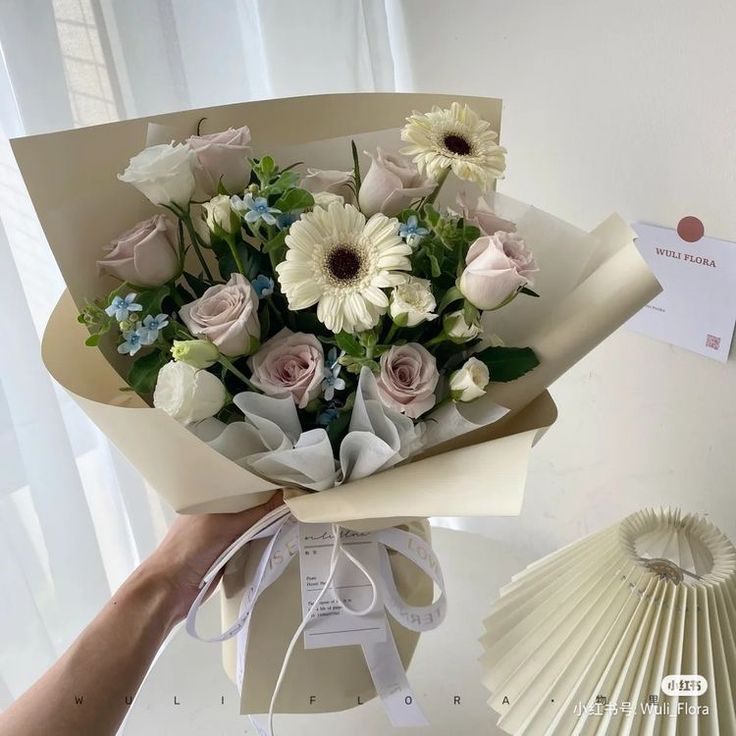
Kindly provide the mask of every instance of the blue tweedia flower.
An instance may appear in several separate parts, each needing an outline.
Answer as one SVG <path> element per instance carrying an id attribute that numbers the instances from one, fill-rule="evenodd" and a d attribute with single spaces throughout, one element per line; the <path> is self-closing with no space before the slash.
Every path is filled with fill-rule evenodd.
<path id="1" fill-rule="evenodd" d="M 319 425 L 323 426 L 327 426 L 338 417 L 340 412 L 337 408 L 333 407 L 327 407 L 323 412 L 318 415 L 316 421 Z"/>
<path id="2" fill-rule="evenodd" d="M 331 401 L 334 397 L 335 392 L 346 389 L 346 382 L 338 376 L 342 367 L 338 361 L 339 357 L 336 348 L 333 348 L 329 351 L 325 365 L 325 376 L 322 382 L 321 386 L 324 392 L 324 396 L 327 401 Z"/>
<path id="3" fill-rule="evenodd" d="M 251 283 L 259 299 L 265 298 L 273 294 L 275 285 L 273 279 L 264 274 L 259 274 L 256 278 L 251 281 Z"/>
<path id="4" fill-rule="evenodd" d="M 119 353 L 133 356 L 144 346 L 142 328 L 137 328 L 139 329 L 127 331 L 123 333 L 124 342 L 119 345 L 117 349 Z"/>
<path id="5" fill-rule="evenodd" d="M 294 222 L 298 220 L 301 214 L 301 212 L 292 211 L 294 212 L 287 212 L 279 214 L 276 218 L 278 228 L 282 230 L 288 230 Z"/>
<path id="6" fill-rule="evenodd" d="M 275 215 L 281 214 L 280 210 L 275 208 L 269 207 L 267 199 L 262 197 L 253 198 L 252 194 L 248 193 L 243 197 L 242 204 L 247 210 L 243 218 L 249 223 L 255 223 L 259 220 L 263 220 L 267 225 L 276 225 L 277 221 Z"/>
<path id="7" fill-rule="evenodd" d="M 418 219 L 415 215 L 411 215 L 408 219 L 406 223 L 401 224 L 399 231 L 399 236 L 403 238 L 410 245 L 417 243 L 425 236 L 429 233 L 428 229 L 418 226 Z"/>
<path id="8" fill-rule="evenodd" d="M 138 312 L 142 310 L 142 305 L 135 303 L 136 293 L 130 293 L 125 297 L 115 296 L 110 305 L 104 310 L 109 317 L 115 316 L 116 321 L 121 322 L 128 319 L 131 312 Z"/>
<path id="9" fill-rule="evenodd" d="M 168 315 L 162 313 L 155 316 L 149 314 L 144 318 L 140 327 L 136 330 L 140 335 L 142 345 L 152 345 L 158 338 L 160 331 L 166 327 L 169 323 Z"/>

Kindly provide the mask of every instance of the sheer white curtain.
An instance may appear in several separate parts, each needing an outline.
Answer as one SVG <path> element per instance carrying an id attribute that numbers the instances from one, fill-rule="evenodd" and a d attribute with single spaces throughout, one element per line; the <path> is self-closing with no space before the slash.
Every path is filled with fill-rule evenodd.
<path id="1" fill-rule="evenodd" d="M 46 373 L 40 359 L 39 338 L 63 286 L 11 153 L 7 138 L 175 110 L 259 98 L 323 92 L 405 88 L 411 84 L 403 52 L 404 17 L 398 0 L 128 0 L 2 0 L 0 8 L 0 374 L 0 709 L 21 693 L 58 656 L 133 567 L 155 546 L 172 514 Z"/>

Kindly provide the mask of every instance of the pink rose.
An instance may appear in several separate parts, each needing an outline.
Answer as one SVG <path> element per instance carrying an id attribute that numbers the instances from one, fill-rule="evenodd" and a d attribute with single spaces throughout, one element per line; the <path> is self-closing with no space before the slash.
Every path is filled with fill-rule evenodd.
<path id="1" fill-rule="evenodd" d="M 379 147 L 369 169 L 362 182 L 359 194 L 360 209 L 368 218 L 379 211 L 390 217 L 398 214 L 413 201 L 431 193 L 437 184 L 420 175 L 417 168 L 410 159 L 398 154 L 386 153 Z"/>
<path id="2" fill-rule="evenodd" d="M 304 409 L 310 401 L 321 393 L 321 385 L 325 375 L 323 347 L 314 335 L 302 333 L 292 333 L 288 330 L 283 330 L 266 342 L 256 354 L 248 360 L 252 373 L 252 382 L 267 395 L 282 398 L 290 395 L 300 409 Z"/>
<path id="3" fill-rule="evenodd" d="M 206 338 L 216 345 L 224 356 L 237 356 L 249 353 L 260 336 L 260 325 L 257 311 L 258 307 L 258 297 L 250 282 L 238 273 L 233 273 L 226 284 L 215 285 L 206 290 L 202 297 L 182 307 L 178 313 L 192 335 Z"/>
<path id="4" fill-rule="evenodd" d="M 515 295 L 522 287 L 534 284 L 530 275 L 538 271 L 533 255 L 526 247 L 521 237 L 516 234 L 500 231 L 491 236 L 484 236 L 476 240 L 471 246 L 466 256 L 466 266 L 460 278 L 459 288 L 464 297 L 480 310 L 494 309 Z"/>
<path id="5" fill-rule="evenodd" d="M 300 187 L 314 194 L 325 192 L 342 196 L 346 204 L 355 204 L 355 196 L 352 188 L 353 178 L 353 172 L 349 171 L 331 170 L 324 170 L 308 168 L 306 176 L 302 178 L 299 184 Z"/>
<path id="6" fill-rule="evenodd" d="M 410 343 L 400 346 L 393 346 L 380 357 L 380 375 L 377 382 L 380 398 L 386 406 L 403 413 L 410 418 L 415 419 L 435 405 L 436 399 L 434 392 L 439 379 L 435 358 L 419 343 Z"/>
<path id="7" fill-rule="evenodd" d="M 99 269 L 129 283 L 140 286 L 151 287 L 162 285 L 175 277 L 179 269 L 179 262 L 176 244 L 177 237 L 175 227 L 164 215 L 157 215 L 140 222 L 111 242 L 107 249 L 107 255 L 97 262 Z"/>
<path id="8" fill-rule="evenodd" d="M 474 208 L 469 206 L 464 193 L 460 193 L 457 198 L 457 202 L 460 208 L 460 213 L 468 223 L 477 226 L 481 231 L 487 235 L 492 235 L 499 231 L 512 232 L 516 232 L 516 225 L 512 222 L 499 217 L 492 211 L 485 206 L 485 202 L 481 197 L 478 201 L 478 205 Z"/>
<path id="9" fill-rule="evenodd" d="M 232 128 L 213 134 L 198 136 L 191 136 L 187 141 L 190 148 L 195 152 L 198 164 L 195 170 L 195 177 L 198 185 L 202 192 L 210 197 L 217 193 L 218 183 L 221 177 L 224 186 L 229 193 L 242 193 L 249 182 L 250 166 L 247 159 L 251 152 L 249 145 L 251 138 L 249 128 L 244 126 L 237 129 Z"/>

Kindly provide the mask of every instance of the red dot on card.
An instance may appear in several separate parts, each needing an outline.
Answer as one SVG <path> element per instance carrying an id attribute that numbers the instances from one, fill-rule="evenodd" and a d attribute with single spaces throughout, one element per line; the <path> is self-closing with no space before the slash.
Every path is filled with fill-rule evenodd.
<path id="1" fill-rule="evenodd" d="M 700 240 L 704 235 L 704 224 L 696 217 L 692 216 L 688 216 L 681 219 L 677 227 L 677 233 L 683 240 L 690 243 L 694 243 Z"/>

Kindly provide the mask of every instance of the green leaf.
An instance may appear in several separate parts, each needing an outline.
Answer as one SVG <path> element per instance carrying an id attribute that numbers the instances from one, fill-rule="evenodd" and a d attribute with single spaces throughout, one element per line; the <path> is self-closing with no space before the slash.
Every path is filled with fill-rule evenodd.
<path id="1" fill-rule="evenodd" d="M 269 194 L 279 194 L 289 189 L 296 187 L 300 177 L 297 172 L 286 169 L 285 168 L 269 186 L 268 189 Z"/>
<path id="2" fill-rule="evenodd" d="M 360 166 L 357 148 L 354 140 L 351 140 L 351 146 L 354 170 L 353 171 L 355 187 L 358 192 L 361 186 L 361 177 Z"/>
<path id="3" fill-rule="evenodd" d="M 520 293 L 534 297 L 538 298 L 541 296 L 535 292 L 527 287 L 523 287 L 520 289 Z"/>
<path id="4" fill-rule="evenodd" d="M 143 308 L 140 314 L 144 316 L 148 314 L 157 314 L 161 312 L 162 308 L 162 303 L 166 297 L 170 296 L 171 290 L 168 285 L 164 285 L 157 288 L 139 292 L 135 301 L 140 304 Z"/>
<path id="5" fill-rule="evenodd" d="M 433 278 L 438 278 L 442 273 L 440 265 L 437 257 L 432 254 L 428 254 L 428 258 L 430 263 L 431 269 L 431 274 Z"/>
<path id="6" fill-rule="evenodd" d="M 496 382 L 507 382 L 512 381 L 524 375 L 539 365 L 539 361 L 533 350 L 528 347 L 488 347 L 473 356 L 480 360 L 488 367 L 491 381 Z"/>
<path id="7" fill-rule="evenodd" d="M 228 195 L 230 194 L 224 186 L 223 182 L 223 178 L 222 175 L 218 181 L 217 190 L 217 194 L 222 195 Z"/>
<path id="8" fill-rule="evenodd" d="M 263 253 L 271 253 L 273 252 L 278 253 L 285 248 L 285 239 L 288 233 L 286 230 L 282 230 L 273 238 L 266 243 L 263 248 Z"/>
<path id="9" fill-rule="evenodd" d="M 438 312 L 443 312 L 450 304 L 463 298 L 463 295 L 457 286 L 453 286 L 445 292 L 444 296 L 442 297 L 438 306 Z"/>
<path id="10" fill-rule="evenodd" d="M 100 340 L 100 334 L 95 334 L 88 337 L 85 341 L 85 345 L 90 347 L 94 347 L 98 345 Z"/>
<path id="11" fill-rule="evenodd" d="M 276 169 L 276 165 L 274 159 L 270 156 L 267 155 L 262 158 L 254 168 L 259 179 L 264 186 L 269 182 Z"/>
<path id="12" fill-rule="evenodd" d="M 184 278 L 191 290 L 197 298 L 201 297 L 210 285 L 205 281 L 190 273 L 185 271 L 183 274 Z"/>
<path id="13" fill-rule="evenodd" d="M 129 372 L 127 379 L 129 384 L 134 390 L 140 394 L 148 394 L 153 392 L 159 371 L 170 359 L 169 355 L 159 350 L 156 350 L 135 360 Z"/>
<path id="14" fill-rule="evenodd" d="M 364 350 L 358 341 L 353 336 L 346 332 L 343 331 L 335 335 L 337 346 L 349 356 L 360 357 L 364 355 Z"/>
<path id="15" fill-rule="evenodd" d="M 314 199 L 312 194 L 304 189 L 297 188 L 293 188 L 288 190 L 276 200 L 274 207 L 284 212 L 290 212 L 305 209 L 314 205 Z"/>
<path id="16" fill-rule="evenodd" d="M 463 313 L 465 321 L 468 326 L 472 325 L 476 323 L 480 317 L 480 313 L 478 309 L 467 300 L 466 300 L 463 307 Z"/>
<path id="17" fill-rule="evenodd" d="M 425 204 L 423 210 L 424 216 L 432 227 L 436 227 L 440 220 L 440 214 L 431 204 Z"/>

